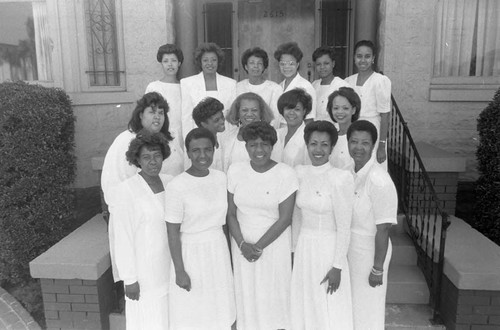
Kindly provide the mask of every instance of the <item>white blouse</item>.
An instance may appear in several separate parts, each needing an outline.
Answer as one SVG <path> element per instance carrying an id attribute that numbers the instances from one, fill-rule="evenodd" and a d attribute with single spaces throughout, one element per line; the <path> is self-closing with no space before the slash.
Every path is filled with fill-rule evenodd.
<path id="1" fill-rule="evenodd" d="M 317 100 L 316 99 L 316 92 L 314 88 L 310 82 L 306 79 L 302 77 L 298 72 L 297 74 L 290 83 L 285 90 L 285 79 L 280 84 L 280 85 L 284 93 L 296 88 L 300 88 L 305 90 L 312 98 L 312 105 L 311 112 L 307 115 L 305 119 L 315 119 L 316 117 Z"/>
<path id="2" fill-rule="evenodd" d="M 360 119 L 379 117 L 381 113 L 387 113 L 391 111 L 391 82 L 388 77 L 375 72 L 372 73 L 372 74 L 361 87 L 356 85 L 358 74 L 355 74 L 346 78 L 345 81 L 351 85 L 361 98 L 361 106 Z"/>
<path id="3" fill-rule="evenodd" d="M 303 122 L 299 127 L 294 134 L 289 140 L 285 146 L 285 138 L 288 131 L 288 127 L 280 128 L 277 132 L 278 139 L 273 149 L 273 154 L 272 158 L 276 160 L 280 161 L 292 167 L 299 165 L 306 165 L 311 164 L 304 138 L 305 123 Z"/>
<path id="4" fill-rule="evenodd" d="M 336 91 L 341 87 L 352 87 L 347 82 L 342 79 L 338 77 L 335 77 L 329 85 L 321 85 L 321 79 L 315 80 L 312 84 L 316 92 L 317 107 L 316 110 L 316 120 L 324 120 L 328 121 L 333 122 L 328 113 L 327 110 L 328 97 L 335 91 Z"/>
<path id="5" fill-rule="evenodd" d="M 347 135 L 338 135 L 338 140 L 334 147 L 329 159 L 329 160 L 333 167 L 341 169 L 345 169 L 353 164 L 353 160 L 349 154 L 348 145 Z"/>

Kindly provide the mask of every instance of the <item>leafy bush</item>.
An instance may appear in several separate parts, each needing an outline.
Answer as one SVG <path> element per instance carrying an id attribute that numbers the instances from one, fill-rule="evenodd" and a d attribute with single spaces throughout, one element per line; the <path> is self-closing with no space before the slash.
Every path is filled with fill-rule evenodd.
<path id="1" fill-rule="evenodd" d="M 490 103 L 481 113 L 478 120 L 479 144 L 476 154 L 480 176 L 476 184 L 476 192 L 477 200 L 474 206 L 474 219 L 472 225 L 482 233 L 493 241 L 500 245 L 500 88 Z"/>
<path id="2" fill-rule="evenodd" d="M 72 216 L 73 198 L 68 186 L 73 181 L 75 174 L 75 158 L 73 154 L 74 142 L 74 119 L 70 99 L 63 90 L 17 82 L 0 84 L 0 284 L 16 284 L 30 281 L 29 262 L 58 241 L 64 236 L 65 225 Z"/>

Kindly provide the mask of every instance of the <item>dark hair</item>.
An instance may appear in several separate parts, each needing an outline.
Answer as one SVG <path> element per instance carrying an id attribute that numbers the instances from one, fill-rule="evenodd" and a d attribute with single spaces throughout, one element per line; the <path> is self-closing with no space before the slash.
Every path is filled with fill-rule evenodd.
<path id="1" fill-rule="evenodd" d="M 337 96 L 341 96 L 346 98 L 352 107 L 356 109 L 354 114 L 352 116 L 351 120 L 352 122 L 356 121 L 359 117 L 360 112 L 361 108 L 361 100 L 358 94 L 352 88 L 348 87 L 341 87 L 329 95 L 327 105 L 327 111 L 331 119 L 336 122 L 332 114 L 333 101 Z"/>
<path id="2" fill-rule="evenodd" d="M 278 111 L 282 116 L 285 108 L 295 108 L 298 103 L 301 103 L 305 111 L 304 118 L 311 112 L 312 108 L 312 98 L 304 89 L 300 88 L 296 88 L 291 90 L 284 93 L 279 97 L 277 107 L 278 105 Z"/>
<path id="3" fill-rule="evenodd" d="M 333 148 L 337 142 L 338 138 L 338 133 L 336 128 L 331 122 L 323 120 L 315 121 L 310 122 L 305 126 L 304 133 L 304 138 L 306 145 L 309 143 L 312 133 L 317 132 L 324 132 L 328 134 L 330 138 L 330 142 Z"/>
<path id="4" fill-rule="evenodd" d="M 260 138 L 264 141 L 270 142 L 273 147 L 277 140 L 277 134 L 275 129 L 267 122 L 260 121 L 258 122 L 254 122 L 249 124 L 243 128 L 242 135 L 243 140 L 247 143 L 248 142 Z"/>
<path id="5" fill-rule="evenodd" d="M 194 54 L 194 63 L 198 70 L 202 72 L 202 67 L 201 62 L 202 56 L 206 53 L 215 53 L 218 59 L 218 69 L 217 71 L 222 68 L 222 66 L 224 59 L 224 53 L 220 47 L 215 43 L 207 42 L 209 43 L 204 43 L 198 46 Z"/>
<path id="6" fill-rule="evenodd" d="M 163 160 L 169 157 L 171 152 L 166 137 L 161 132 L 157 133 L 151 133 L 145 129 L 141 129 L 137 134 L 135 138 L 131 141 L 128 149 L 126 153 L 126 159 L 131 165 L 135 165 L 136 167 L 140 167 L 139 163 L 140 153 L 143 147 L 146 147 L 147 150 L 159 150 L 162 154 Z"/>
<path id="7" fill-rule="evenodd" d="M 199 127 L 191 130 L 187 135 L 185 139 L 185 142 L 186 152 L 189 151 L 189 145 L 193 139 L 194 140 L 204 138 L 211 140 L 212 146 L 215 146 L 216 142 L 215 136 L 207 129 L 205 128 Z"/>
<path id="8" fill-rule="evenodd" d="M 244 69 L 248 74 L 248 70 L 245 67 L 248 63 L 249 58 L 252 56 L 257 57 L 262 59 L 263 61 L 264 70 L 267 69 L 269 61 L 267 52 L 264 50 L 258 47 L 253 47 L 255 48 L 250 48 L 244 51 L 241 58 L 241 62 Z"/>
<path id="9" fill-rule="evenodd" d="M 378 136 L 377 130 L 374 124 L 366 120 L 357 120 L 350 125 L 347 131 L 347 139 L 349 140 L 352 134 L 357 131 L 362 132 L 368 132 L 372 138 L 372 142 L 374 145 L 377 140 Z"/>
<path id="10" fill-rule="evenodd" d="M 160 46 L 157 52 L 157 61 L 161 63 L 163 58 L 164 53 L 165 54 L 172 54 L 176 55 L 178 61 L 181 63 L 184 61 L 184 58 L 182 50 L 175 45 L 173 44 L 166 44 L 161 46 Z"/>
<path id="11" fill-rule="evenodd" d="M 319 58 L 324 55 L 328 55 L 332 61 L 335 61 L 336 59 L 336 54 L 334 48 L 329 46 L 322 46 L 318 48 L 313 52 L 312 57 L 313 62 L 314 62 Z"/>
<path id="12" fill-rule="evenodd" d="M 239 111 L 241 104 L 242 100 L 254 100 L 258 102 L 260 111 L 260 119 L 265 122 L 270 123 L 274 119 L 274 115 L 268 105 L 258 94 L 251 92 L 247 92 L 240 95 L 234 100 L 226 117 L 226 119 L 230 124 L 238 126 L 240 118 L 239 117 Z"/>
<path id="13" fill-rule="evenodd" d="M 355 54 L 358 48 L 364 46 L 368 47 L 371 49 L 374 56 L 376 55 L 376 51 L 377 51 L 376 47 L 372 41 L 368 40 L 361 40 L 356 43 L 354 49 L 354 54 Z"/>
<path id="14" fill-rule="evenodd" d="M 299 64 L 303 57 L 303 54 L 301 50 L 296 42 L 287 42 L 289 43 L 284 43 L 278 46 L 277 50 L 274 53 L 274 58 L 279 62 L 282 56 L 282 55 L 287 54 L 293 56 Z"/>
<path id="15" fill-rule="evenodd" d="M 214 98 L 210 97 L 206 97 L 197 104 L 194 108 L 192 113 L 192 117 L 198 127 L 202 127 L 201 123 L 205 122 L 214 115 L 218 113 L 223 111 L 224 105 L 218 100 Z"/>
<path id="16" fill-rule="evenodd" d="M 164 110 L 165 116 L 164 123 L 160 131 L 167 139 L 169 141 L 173 140 L 173 138 L 169 131 L 169 120 L 167 114 L 169 110 L 169 106 L 165 99 L 157 92 L 151 92 L 145 94 L 137 101 L 137 105 L 132 113 L 131 118 L 128 124 L 128 128 L 131 132 L 138 133 L 143 128 L 140 116 L 144 111 L 148 107 L 156 107 Z"/>

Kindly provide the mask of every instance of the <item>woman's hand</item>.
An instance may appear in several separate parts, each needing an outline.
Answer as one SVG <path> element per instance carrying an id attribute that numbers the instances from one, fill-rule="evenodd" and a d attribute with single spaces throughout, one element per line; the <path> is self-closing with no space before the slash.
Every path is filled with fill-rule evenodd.
<path id="1" fill-rule="evenodd" d="M 257 247 L 253 244 L 248 243 L 244 241 L 241 245 L 241 251 L 244 257 L 250 262 L 254 262 L 259 259 L 262 253 L 262 250 Z"/>
<path id="2" fill-rule="evenodd" d="M 139 300 L 140 296 L 140 287 L 138 282 L 137 281 L 129 285 L 125 285 L 125 293 L 126 297 L 132 300 Z"/>
<path id="3" fill-rule="evenodd" d="M 191 288 L 191 283 L 189 275 L 184 271 L 179 271 L 181 272 L 176 272 L 176 283 L 180 288 L 184 289 L 189 292 Z"/>
<path id="4" fill-rule="evenodd" d="M 327 293 L 331 294 L 337 290 L 340 284 L 341 280 L 341 269 L 336 268 L 332 267 L 321 282 L 320 285 L 324 283 L 324 282 L 328 282 Z"/>
<path id="5" fill-rule="evenodd" d="M 375 275 L 372 271 L 369 276 L 369 284 L 371 287 L 375 287 L 379 286 L 383 284 L 383 273 L 379 275 Z"/>
<path id="6" fill-rule="evenodd" d="M 385 147 L 386 147 L 385 143 L 379 143 L 379 145 L 377 151 L 377 159 L 378 163 L 382 163 L 387 159 Z"/>

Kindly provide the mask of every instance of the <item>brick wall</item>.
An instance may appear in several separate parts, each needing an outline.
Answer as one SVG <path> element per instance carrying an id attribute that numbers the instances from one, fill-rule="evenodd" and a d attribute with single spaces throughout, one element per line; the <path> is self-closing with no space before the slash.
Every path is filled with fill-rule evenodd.
<path id="1" fill-rule="evenodd" d="M 450 215 L 455 215 L 456 203 L 456 197 L 458 182 L 458 172 L 428 172 L 429 176 L 436 192 L 442 207 L 443 207 L 443 211 L 447 212 Z"/>
<path id="2" fill-rule="evenodd" d="M 113 280 L 110 268 L 97 280 L 86 280 L 74 279 L 70 280 L 60 279 L 40 279 L 41 283 L 47 328 L 47 330 L 72 329 L 109 329 L 109 320 L 108 315 L 114 307 L 113 290 Z"/>
<path id="3" fill-rule="evenodd" d="M 452 330 L 496 330 L 500 329 L 500 291 L 468 290 L 460 290 L 450 281 L 446 275 L 443 275 L 440 312 L 447 329 Z"/>

